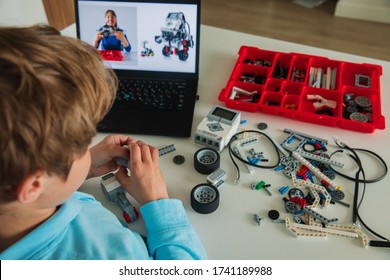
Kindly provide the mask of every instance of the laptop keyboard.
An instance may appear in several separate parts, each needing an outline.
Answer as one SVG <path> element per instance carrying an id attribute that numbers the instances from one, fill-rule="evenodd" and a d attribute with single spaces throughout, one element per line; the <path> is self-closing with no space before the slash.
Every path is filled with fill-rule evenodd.
<path id="1" fill-rule="evenodd" d="M 133 108 L 139 109 L 154 110 L 182 111 L 184 103 L 185 91 L 187 87 L 185 81 L 172 81 L 156 80 L 134 79 L 127 79 L 121 78 L 119 85 L 115 105 L 121 109 L 125 109 L 127 110 Z"/>

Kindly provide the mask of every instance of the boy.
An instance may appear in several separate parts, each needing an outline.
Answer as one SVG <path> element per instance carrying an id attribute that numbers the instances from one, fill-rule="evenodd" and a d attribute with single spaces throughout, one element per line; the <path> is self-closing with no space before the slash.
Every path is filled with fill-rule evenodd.
<path id="1" fill-rule="evenodd" d="M 96 133 L 96 125 L 108 111 L 114 99 L 117 82 L 113 71 L 105 68 L 99 55 L 93 47 L 71 38 L 60 36 L 57 30 L 44 26 L 22 28 L 0 27 L 0 121 L 1 125 L 0 150 L 0 259 L 205 259 L 206 255 L 196 234 L 188 222 L 181 201 L 169 199 L 166 186 L 158 164 L 158 150 L 132 138 L 121 135 L 111 135 L 95 146 L 89 149 L 92 138 Z M 102 175 L 119 169 L 116 175 L 118 181 L 141 204 L 140 211 L 145 221 L 148 246 L 139 235 L 122 226 L 118 219 L 90 196 L 76 191 L 86 178 Z M 115 164 L 115 157 L 131 158 L 131 176 L 127 175 L 126 169 Z"/>

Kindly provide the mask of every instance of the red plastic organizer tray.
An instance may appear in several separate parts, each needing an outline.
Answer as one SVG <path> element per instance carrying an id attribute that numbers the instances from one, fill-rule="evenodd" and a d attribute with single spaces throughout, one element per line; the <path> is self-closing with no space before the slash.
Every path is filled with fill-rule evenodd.
<path id="1" fill-rule="evenodd" d="M 101 56 L 104 60 L 108 60 L 121 61 L 123 60 L 123 55 L 121 51 L 119 50 L 101 50 L 99 51 L 101 55 Z"/>
<path id="2" fill-rule="evenodd" d="M 385 129 L 385 120 L 381 112 L 380 85 L 380 77 L 382 73 L 382 66 L 365 63 L 361 64 L 332 60 L 324 57 L 295 53 L 285 53 L 266 50 L 248 46 L 241 46 L 238 59 L 227 84 L 220 92 L 218 100 L 226 103 L 226 107 L 239 110 L 278 115 L 307 122 L 361 132 L 373 133 L 375 129 Z"/>

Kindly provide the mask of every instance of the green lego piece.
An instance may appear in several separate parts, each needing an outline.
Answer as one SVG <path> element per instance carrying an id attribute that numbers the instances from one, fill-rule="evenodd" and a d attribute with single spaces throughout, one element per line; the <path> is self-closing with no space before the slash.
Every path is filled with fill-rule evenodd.
<path id="1" fill-rule="evenodd" d="M 261 181 L 257 184 L 255 188 L 257 189 L 255 190 L 260 190 L 265 184 L 265 183 L 263 180 Z"/>

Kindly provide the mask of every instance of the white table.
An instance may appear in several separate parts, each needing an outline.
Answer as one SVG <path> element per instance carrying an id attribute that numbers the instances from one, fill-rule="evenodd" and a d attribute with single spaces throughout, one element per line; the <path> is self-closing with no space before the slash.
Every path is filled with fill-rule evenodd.
<path id="1" fill-rule="evenodd" d="M 170 197 L 182 200 L 186 209 L 189 220 L 196 230 L 210 259 L 306 259 L 390 259 L 390 249 L 369 247 L 363 249 L 360 240 L 330 235 L 326 238 L 316 237 L 296 237 L 281 224 L 273 223 L 266 217 L 258 227 L 252 217 L 255 212 L 264 218 L 270 209 L 277 209 L 281 214 L 281 218 L 289 216 L 284 209 L 284 204 L 278 190 L 280 186 L 288 185 L 293 186 L 290 179 L 272 170 L 256 169 L 254 174 L 249 174 L 241 163 L 241 182 L 237 185 L 232 184 L 236 175 L 226 149 L 221 154 L 221 166 L 228 174 L 226 183 L 220 187 L 220 205 L 216 211 L 206 215 L 195 212 L 190 206 L 190 192 L 195 185 L 206 181 L 206 176 L 199 173 L 193 168 L 193 155 L 200 147 L 194 143 L 193 137 L 187 139 L 138 135 L 131 135 L 157 147 L 174 144 L 177 151 L 160 157 L 160 163 L 168 186 Z M 206 26 L 201 26 L 199 100 L 196 104 L 192 132 L 193 136 L 196 127 L 214 105 L 223 105 L 217 99 L 221 89 L 225 87 L 238 56 L 237 52 L 242 45 L 259 47 L 263 49 L 281 52 L 294 52 L 327 57 L 331 59 L 361 63 L 365 62 L 382 65 L 381 89 L 382 111 L 386 118 L 386 109 L 390 107 L 390 62 L 382 61 L 255 36 Z M 328 147 L 330 151 L 337 149 L 331 140 L 334 135 L 352 147 L 369 149 L 380 154 L 386 162 L 390 164 L 390 133 L 388 129 L 375 131 L 372 135 L 302 122 L 282 117 L 258 113 L 242 112 L 242 118 L 248 122 L 239 129 L 255 129 L 258 122 L 268 123 L 267 133 L 280 143 L 288 135 L 282 131 L 286 128 L 329 140 Z M 390 175 L 378 183 L 368 185 L 363 203 L 360 208 L 360 214 L 370 227 L 386 237 L 390 238 L 390 220 L 388 216 L 390 212 Z M 337 217 L 340 224 L 352 224 L 352 209 L 336 204 L 323 209 L 317 209 L 320 213 L 329 218 Z M 87 180 L 79 190 L 92 194 L 109 209 L 120 216 L 119 208 L 106 200 L 99 186 L 99 178 Z M 338 176 L 335 181 L 341 185 L 346 195 L 345 202 L 352 204 L 354 185 Z M 272 198 L 262 190 L 256 191 L 250 189 L 249 184 L 263 180 L 271 184 Z M 371 178 L 380 175 L 382 169 L 368 160 L 365 166 L 367 177 Z M 145 234 L 143 219 L 138 219 L 130 228 Z M 187 161 L 181 165 L 174 164 L 172 158 L 178 154 L 183 155 Z M 74 36 L 74 25 L 63 32 Z M 94 141 L 99 142 L 106 134 L 99 134 Z"/>

